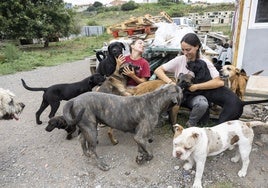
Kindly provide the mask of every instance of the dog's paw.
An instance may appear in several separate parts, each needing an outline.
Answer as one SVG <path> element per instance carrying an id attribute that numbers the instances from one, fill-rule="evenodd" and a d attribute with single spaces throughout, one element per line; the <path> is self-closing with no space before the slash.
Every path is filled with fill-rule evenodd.
<path id="1" fill-rule="evenodd" d="M 247 173 L 246 171 L 241 170 L 238 172 L 238 176 L 241 177 L 245 177 Z"/>
<path id="2" fill-rule="evenodd" d="M 83 154 L 87 157 L 91 157 L 91 153 L 87 150 L 88 151 L 83 151 Z"/>
<path id="3" fill-rule="evenodd" d="M 39 125 L 43 124 L 42 123 L 42 121 L 39 120 L 35 122 L 38 124 Z"/>
<path id="4" fill-rule="evenodd" d="M 136 158 L 136 163 L 140 165 L 144 163 L 145 161 L 145 156 L 143 154 L 139 154 Z"/>
<path id="5" fill-rule="evenodd" d="M 103 171 L 108 171 L 110 168 L 107 164 L 102 161 L 99 160 L 98 163 L 98 168 Z"/>
<path id="6" fill-rule="evenodd" d="M 238 155 L 237 155 L 231 158 L 232 163 L 233 162 L 236 163 L 240 160 L 240 156 Z"/>
<path id="7" fill-rule="evenodd" d="M 149 161 L 153 159 L 153 155 L 147 155 L 145 159 L 147 161 Z"/>
<path id="8" fill-rule="evenodd" d="M 191 170 L 193 166 L 192 164 L 188 162 L 189 163 L 185 163 L 183 167 L 185 171 L 186 170 Z"/>
<path id="9" fill-rule="evenodd" d="M 202 188 L 201 180 L 195 180 L 193 185 L 192 188 Z"/>

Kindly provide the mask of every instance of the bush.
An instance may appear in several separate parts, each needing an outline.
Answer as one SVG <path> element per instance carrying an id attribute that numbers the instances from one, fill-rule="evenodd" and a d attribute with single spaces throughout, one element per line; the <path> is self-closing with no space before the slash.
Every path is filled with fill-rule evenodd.
<path id="1" fill-rule="evenodd" d="M 20 56 L 20 50 L 13 44 L 9 43 L 5 46 L 4 50 L 4 54 L 6 62 L 11 62 L 19 58 Z"/>
<path id="2" fill-rule="evenodd" d="M 128 11 L 137 9 L 139 6 L 138 4 L 133 1 L 130 1 L 126 3 L 121 6 L 121 10 L 124 11 Z"/>

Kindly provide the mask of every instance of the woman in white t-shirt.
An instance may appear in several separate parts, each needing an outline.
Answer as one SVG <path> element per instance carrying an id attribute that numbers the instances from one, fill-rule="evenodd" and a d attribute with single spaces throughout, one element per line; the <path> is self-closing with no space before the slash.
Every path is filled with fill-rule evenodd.
<path id="1" fill-rule="evenodd" d="M 194 73 L 190 71 L 186 68 L 187 62 L 196 60 L 201 59 L 206 62 L 211 75 L 212 79 L 206 82 L 195 84 L 189 87 L 189 91 L 193 92 L 199 90 L 204 90 L 213 89 L 224 86 L 224 81 L 220 79 L 219 73 L 214 66 L 212 62 L 208 61 L 206 58 L 202 57 L 200 52 L 202 44 L 198 36 L 194 33 L 188 33 L 182 38 L 181 43 L 181 48 L 183 55 L 178 56 L 166 63 L 158 67 L 154 72 L 158 78 L 168 83 L 172 83 L 172 80 L 165 73 L 168 72 L 174 73 L 174 78 L 178 79 L 180 73 L 187 74 L 192 74 L 194 77 Z M 207 123 L 205 122 L 201 122 L 201 120 L 207 121 L 209 116 L 208 106 L 209 106 L 207 99 L 201 95 L 197 95 L 197 96 L 189 98 L 189 100 L 186 99 L 183 105 L 191 109 L 191 113 L 190 114 L 189 119 L 185 125 L 189 127 L 196 126 L 200 123 Z"/>

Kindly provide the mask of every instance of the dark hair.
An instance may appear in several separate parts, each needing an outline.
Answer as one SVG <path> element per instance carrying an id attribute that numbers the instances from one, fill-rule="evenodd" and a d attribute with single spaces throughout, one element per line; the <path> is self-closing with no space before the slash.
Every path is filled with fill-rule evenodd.
<path id="1" fill-rule="evenodd" d="M 200 49 L 202 46 L 201 42 L 198 36 L 194 33 L 188 33 L 181 39 L 181 43 L 184 42 L 190 45 L 195 47 L 198 46 L 199 46 L 196 56 L 196 58 L 199 58 L 200 53 Z"/>
<path id="2" fill-rule="evenodd" d="M 138 40 L 142 40 L 143 41 L 142 39 L 138 38 L 134 38 L 130 44 L 129 45 L 129 49 L 131 54 L 132 52 L 132 47 L 131 46 L 135 44 Z"/>

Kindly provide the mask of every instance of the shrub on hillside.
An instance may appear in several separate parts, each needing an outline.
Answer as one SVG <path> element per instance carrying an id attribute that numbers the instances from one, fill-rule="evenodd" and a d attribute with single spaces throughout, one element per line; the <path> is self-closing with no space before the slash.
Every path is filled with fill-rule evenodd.
<path id="1" fill-rule="evenodd" d="M 138 4 L 133 1 L 130 1 L 126 3 L 121 6 L 121 10 L 124 11 L 128 11 L 137 9 L 139 6 Z"/>

